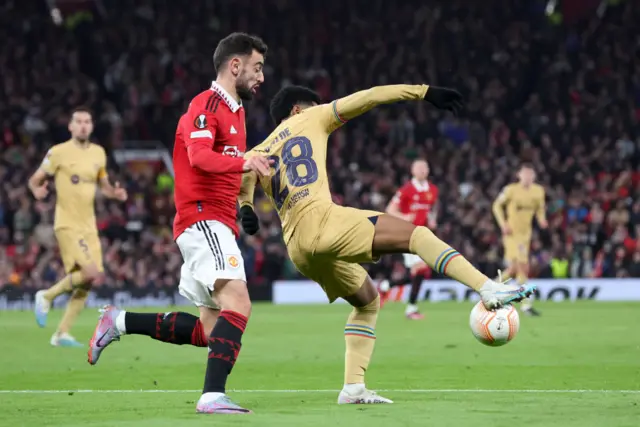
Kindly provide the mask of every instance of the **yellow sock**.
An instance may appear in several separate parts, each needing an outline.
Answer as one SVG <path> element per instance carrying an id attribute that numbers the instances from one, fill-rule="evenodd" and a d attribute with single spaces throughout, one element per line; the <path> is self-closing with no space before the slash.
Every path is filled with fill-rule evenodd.
<path id="1" fill-rule="evenodd" d="M 47 290 L 44 294 L 44 296 L 47 300 L 52 301 L 61 294 L 70 292 L 76 287 L 84 283 L 84 279 L 82 274 L 80 271 L 76 271 L 69 274 L 62 279 Z"/>
<path id="2" fill-rule="evenodd" d="M 490 279 L 479 271 L 474 266 L 459 253 L 437 237 L 427 227 L 416 227 L 411 237 L 410 244 L 410 249 L 412 253 L 419 255 L 421 259 L 437 272 L 452 278 L 472 288 L 477 291 Z"/>
<path id="3" fill-rule="evenodd" d="M 79 314 L 83 309 L 88 295 L 88 291 L 84 289 L 75 289 L 72 294 L 65 311 L 62 319 L 58 327 L 57 333 L 68 333 Z"/>
<path id="4" fill-rule="evenodd" d="M 380 300 L 378 295 L 375 300 L 363 307 L 355 307 L 349 316 L 345 328 L 345 340 L 346 344 L 345 363 L 345 384 L 364 384 L 364 377 L 370 361 L 374 348 L 376 336 L 375 335 L 375 328 L 380 306 Z"/>

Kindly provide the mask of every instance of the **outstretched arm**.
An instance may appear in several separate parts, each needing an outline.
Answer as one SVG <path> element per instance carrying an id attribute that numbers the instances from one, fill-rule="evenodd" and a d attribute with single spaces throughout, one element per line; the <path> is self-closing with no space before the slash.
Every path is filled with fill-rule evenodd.
<path id="1" fill-rule="evenodd" d="M 379 86 L 358 92 L 332 102 L 332 108 L 337 119 L 343 123 L 364 113 L 379 105 L 392 103 L 407 100 L 419 100 L 424 99 L 429 87 L 428 85 L 389 85 L 387 86 Z"/>
<path id="2" fill-rule="evenodd" d="M 332 130 L 379 105 L 408 100 L 426 100 L 439 109 L 445 109 L 457 114 L 462 106 L 462 95 L 455 90 L 426 85 L 389 85 L 373 87 L 334 101 L 327 108 L 331 108 L 332 124 Z"/>

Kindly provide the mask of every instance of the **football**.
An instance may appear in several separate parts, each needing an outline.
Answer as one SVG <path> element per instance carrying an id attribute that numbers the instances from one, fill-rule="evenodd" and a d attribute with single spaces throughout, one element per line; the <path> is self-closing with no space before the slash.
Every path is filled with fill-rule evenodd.
<path id="1" fill-rule="evenodd" d="M 470 325 L 473 335 L 482 343 L 486 345 L 495 347 L 504 345 L 513 339 L 516 335 L 519 329 L 519 316 L 517 310 L 511 305 L 507 305 L 502 308 L 495 310 L 487 310 L 484 306 L 482 302 L 478 302 L 473 308 L 470 315 Z"/>

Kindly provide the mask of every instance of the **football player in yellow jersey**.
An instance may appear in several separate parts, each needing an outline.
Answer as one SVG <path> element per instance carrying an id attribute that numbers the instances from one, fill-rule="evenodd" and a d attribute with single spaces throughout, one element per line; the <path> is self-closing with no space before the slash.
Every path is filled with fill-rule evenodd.
<path id="1" fill-rule="evenodd" d="M 55 346 L 77 347 L 82 346 L 69 333 L 71 327 L 84 306 L 90 286 L 103 280 L 103 270 L 102 253 L 98 233 L 94 208 L 94 201 L 97 184 L 105 196 L 122 201 L 127 200 L 127 192 L 116 183 L 115 187 L 110 184 L 106 169 L 106 151 L 100 146 L 90 142 L 89 138 L 93 130 L 92 116 L 89 110 L 81 107 L 72 112 L 69 128 L 72 137 L 69 141 L 53 146 L 48 152 L 40 167 L 29 180 L 29 188 L 38 201 L 48 196 L 48 181 L 51 176 L 54 180 L 57 194 L 54 227 L 59 246 L 61 256 L 67 276 L 47 290 L 36 292 L 35 303 L 36 321 L 40 327 L 45 327 L 48 312 L 54 299 L 64 293 L 72 293 L 66 310 L 56 332 L 51 339 L 51 344 Z"/>
<path id="2" fill-rule="evenodd" d="M 516 277 L 518 284 L 523 285 L 527 282 L 529 271 L 529 252 L 532 233 L 532 222 L 535 214 L 539 226 L 543 229 L 547 228 L 547 223 L 545 211 L 545 192 L 542 186 L 534 182 L 536 177 L 534 168 L 530 163 L 524 163 L 518 172 L 518 182 L 507 185 L 493 203 L 493 212 L 497 222 L 502 230 L 504 250 L 504 258 L 507 265 L 506 274 L 510 277 Z M 535 316 L 541 315 L 532 305 L 532 297 L 523 301 L 522 311 L 527 314 Z"/>
<path id="3" fill-rule="evenodd" d="M 534 290 L 496 283 L 476 269 L 456 251 L 440 240 L 428 229 L 387 214 L 344 207 L 332 203 L 326 166 L 328 136 L 345 123 L 378 105 L 407 100 L 426 100 L 439 108 L 457 112 L 462 106 L 462 96 L 454 90 L 423 85 L 392 85 L 378 87 L 356 93 L 328 104 L 321 104 L 318 95 L 309 89 L 293 86 L 282 89 L 271 102 L 271 115 L 278 126 L 267 139 L 249 152 L 245 156 L 268 155 L 272 162 L 273 174 L 260 179 L 260 184 L 278 212 L 282 222 L 284 238 L 290 258 L 302 274 L 315 281 L 323 288 L 330 302 L 342 297 L 353 306 L 344 331 L 346 346 L 344 386 L 338 397 L 338 404 L 393 402 L 366 389 L 364 377 L 374 348 L 376 323 L 380 302 L 377 290 L 360 263 L 371 262 L 385 253 L 410 253 L 419 255 L 428 265 L 478 291 L 485 305 L 491 309 L 527 296 Z M 243 175 L 243 184 L 239 198 L 241 223 L 248 233 L 256 233 L 258 223 L 252 206 L 254 189 L 258 178 L 253 172 Z"/>

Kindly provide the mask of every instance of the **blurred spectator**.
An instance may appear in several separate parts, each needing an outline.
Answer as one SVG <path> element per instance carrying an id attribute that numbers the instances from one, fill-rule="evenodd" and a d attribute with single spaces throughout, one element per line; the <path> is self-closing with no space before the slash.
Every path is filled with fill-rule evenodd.
<path id="1" fill-rule="evenodd" d="M 640 17 L 640 2 L 626 1 L 610 4 L 601 17 L 579 1 L 572 5 L 571 26 L 554 25 L 544 17 L 544 1 L 496 0 L 469 2 L 464 0 L 387 2 L 380 0 L 354 0 L 350 2 L 275 0 L 193 0 L 187 9 L 180 2 L 111 0 L 94 7 L 87 1 L 65 25 L 54 26 L 43 2 L 5 1 L 0 8 L 0 33 L 5 41 L 0 48 L 0 118 L 0 282 L 26 288 L 45 287 L 63 274 L 52 231 L 53 199 L 35 204 L 25 187 L 27 177 L 37 168 L 49 146 L 67 139 L 68 110 L 82 103 L 94 109 L 95 139 L 111 153 L 132 140 L 160 140 L 171 150 L 175 126 L 189 99 L 212 80 L 211 49 L 221 37 L 236 29 L 260 34 L 271 47 L 265 70 L 266 82 L 247 110 L 249 144 L 253 145 L 269 134 L 268 100 L 281 87 L 292 83 L 312 86 L 327 100 L 378 84 L 423 82 L 457 87 L 468 101 L 462 118 L 453 118 L 419 102 L 380 107 L 335 132 L 326 152 L 332 190 L 336 203 L 379 210 L 407 177 L 411 160 L 422 156 L 430 161 L 432 178 L 442 195 L 437 233 L 491 275 L 501 265 L 500 236 L 490 212 L 491 201 L 513 176 L 520 160 L 532 161 L 548 194 L 549 230 L 533 233 L 531 275 L 542 277 L 640 277 L 640 61 L 636 24 Z M 175 290 L 181 258 L 171 238 L 173 180 L 167 170 L 110 164 L 110 174 L 128 188 L 131 198 L 124 207 L 97 197 L 96 214 L 103 241 L 108 287 Z M 250 282 L 297 277 L 282 242 L 278 220 L 260 194 L 255 206 L 264 224 L 258 236 L 240 236 Z M 397 257 L 387 257 L 369 268 L 374 278 L 398 273 Z M 262 17 L 277 16 L 284 24 L 278 26 Z"/>

